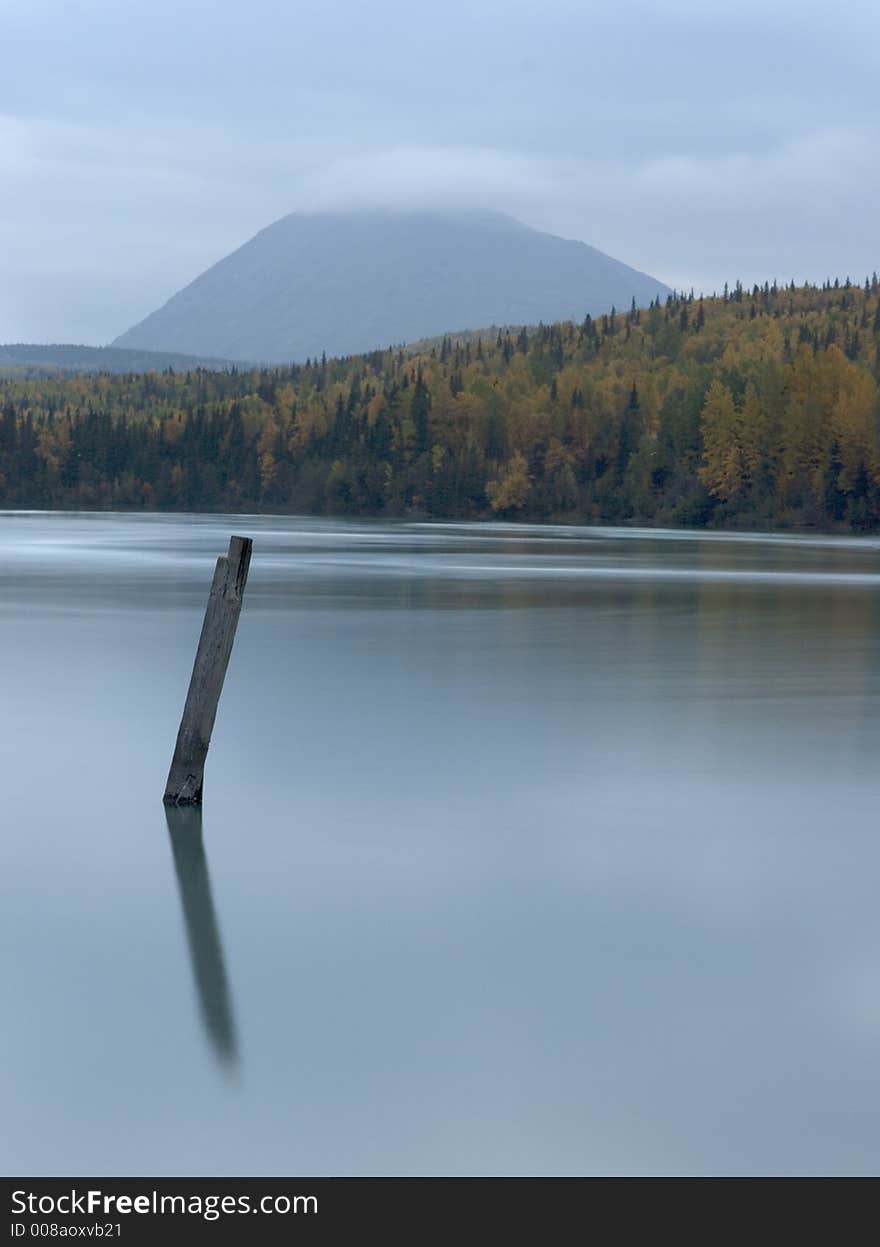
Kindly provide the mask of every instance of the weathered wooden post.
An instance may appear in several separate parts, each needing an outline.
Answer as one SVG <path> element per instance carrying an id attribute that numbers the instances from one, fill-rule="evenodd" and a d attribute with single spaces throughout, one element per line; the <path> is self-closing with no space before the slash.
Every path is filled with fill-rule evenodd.
<path id="1" fill-rule="evenodd" d="M 252 539 L 232 535 L 227 556 L 218 558 L 184 709 L 163 800 L 169 805 L 198 804 L 202 801 L 203 773 L 219 699 L 233 644 L 252 552 Z"/>

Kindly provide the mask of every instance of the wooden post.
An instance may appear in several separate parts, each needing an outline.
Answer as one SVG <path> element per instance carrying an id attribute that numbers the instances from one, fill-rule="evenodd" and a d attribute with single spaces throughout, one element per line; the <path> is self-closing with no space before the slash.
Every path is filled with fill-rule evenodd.
<path id="1" fill-rule="evenodd" d="M 203 773 L 219 699 L 233 644 L 252 552 L 252 539 L 232 535 L 227 556 L 218 558 L 177 740 L 163 799 L 167 805 L 198 804 L 202 801 Z"/>

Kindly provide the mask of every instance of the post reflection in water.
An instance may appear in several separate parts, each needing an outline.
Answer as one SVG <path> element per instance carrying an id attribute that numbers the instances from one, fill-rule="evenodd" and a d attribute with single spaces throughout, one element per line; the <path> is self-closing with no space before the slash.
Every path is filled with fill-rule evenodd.
<path id="1" fill-rule="evenodd" d="M 221 1062 L 231 1068 L 238 1064 L 238 1043 L 233 1008 L 202 838 L 202 812 L 200 806 L 166 806 L 165 811 L 181 901 L 194 978 L 203 1022 L 210 1042 Z"/>

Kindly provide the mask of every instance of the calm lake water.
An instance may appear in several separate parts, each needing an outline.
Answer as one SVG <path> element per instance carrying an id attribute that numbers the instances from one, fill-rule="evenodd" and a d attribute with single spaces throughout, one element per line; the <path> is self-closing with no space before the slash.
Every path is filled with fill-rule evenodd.
<path id="1" fill-rule="evenodd" d="M 0 514 L 0 752 L 5 800 L 0 852 L 3 1005 L 0 1170 L 8 1174 L 876 1173 L 880 1167 L 880 832 L 880 541 L 512 526 L 351 523 L 289 518 L 16 514 Z M 203 816 L 166 820 L 161 798 L 215 560 L 234 531 L 254 536 L 252 572 L 207 766 Z"/>

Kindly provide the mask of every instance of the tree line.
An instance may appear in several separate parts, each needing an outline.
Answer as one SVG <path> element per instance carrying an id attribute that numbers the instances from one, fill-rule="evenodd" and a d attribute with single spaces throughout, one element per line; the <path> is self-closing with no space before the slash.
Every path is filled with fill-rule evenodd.
<path id="1" fill-rule="evenodd" d="M 508 518 L 725 527 L 808 526 L 866 531 L 880 528 L 880 287 L 876 274 L 862 282 L 734 287 L 711 299 L 676 292 L 664 302 L 572 322 L 444 337 L 413 352 L 397 349 L 272 369 L 83 375 L 25 379 L 0 376 L 0 506 L 11 508 L 151 509 Z"/>

